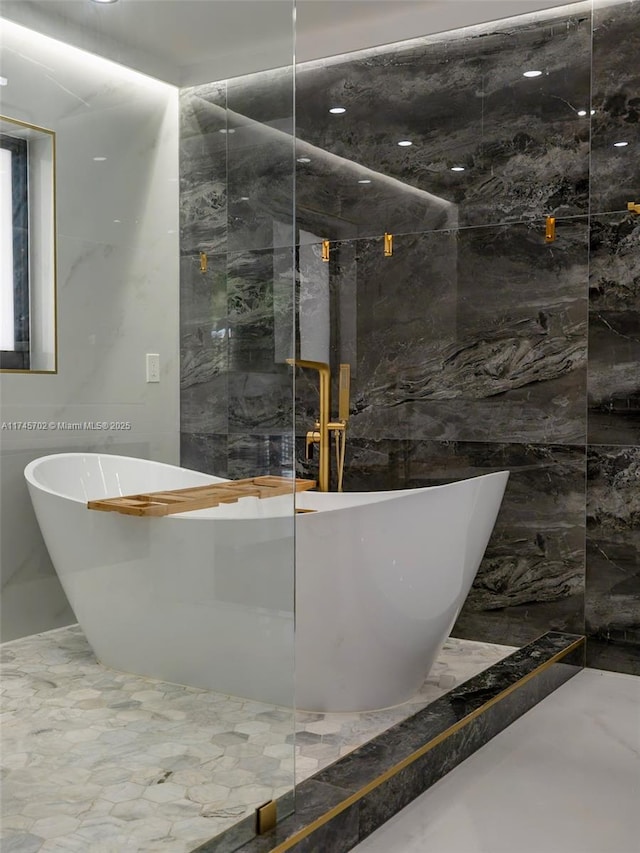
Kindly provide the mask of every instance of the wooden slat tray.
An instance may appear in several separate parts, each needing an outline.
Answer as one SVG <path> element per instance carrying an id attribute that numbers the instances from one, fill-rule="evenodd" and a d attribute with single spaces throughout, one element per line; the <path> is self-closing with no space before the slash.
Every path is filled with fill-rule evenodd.
<path id="1" fill-rule="evenodd" d="M 87 503 L 88 509 L 126 514 L 136 516 L 156 517 L 214 507 L 224 503 L 232 503 L 243 497 L 253 496 L 261 499 L 291 493 L 294 486 L 296 492 L 314 489 L 317 481 L 273 476 L 260 476 L 258 477 L 182 489 L 123 496 L 114 498 L 94 500 Z"/>

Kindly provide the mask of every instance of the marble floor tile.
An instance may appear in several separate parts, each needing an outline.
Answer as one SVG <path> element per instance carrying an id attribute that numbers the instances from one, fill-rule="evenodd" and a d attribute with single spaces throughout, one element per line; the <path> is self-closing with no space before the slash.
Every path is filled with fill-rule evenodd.
<path id="1" fill-rule="evenodd" d="M 640 789 L 640 729 L 637 721 L 640 704 L 640 677 L 585 669 L 496 737 L 356 847 L 353 853 L 512 853 L 630 853 L 639 849 L 640 819 L 637 806 Z"/>
<path id="2" fill-rule="evenodd" d="M 3 783 L 1 851 L 61 851 L 165 851 L 169 853 L 187 853 L 250 814 L 260 802 L 280 796 L 306 778 L 422 708 L 451 689 L 510 654 L 513 648 L 449 638 L 420 692 L 404 705 L 377 712 L 342 714 L 297 713 L 295 721 L 291 710 L 110 670 L 97 662 L 78 625 L 7 643 L 1 649 L 3 733 L 1 760 Z"/>

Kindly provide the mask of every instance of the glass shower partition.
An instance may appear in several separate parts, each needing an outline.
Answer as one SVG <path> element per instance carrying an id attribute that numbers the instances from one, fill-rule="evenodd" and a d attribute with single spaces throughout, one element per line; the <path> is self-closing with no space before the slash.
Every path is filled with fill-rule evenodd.
<path id="1" fill-rule="evenodd" d="M 252 810 L 262 806 L 255 826 L 269 826 L 276 799 L 278 819 L 292 810 L 294 779 L 294 507 L 292 479 L 295 475 L 292 372 L 286 360 L 293 354 L 294 249 L 293 92 L 292 42 L 284 37 L 277 68 L 186 88 L 181 91 L 181 236 L 182 464 L 215 473 L 237 480 L 265 474 L 290 479 L 289 497 L 256 502 L 257 518 L 237 523 L 227 556 L 225 581 L 217 588 L 230 619 L 231 648 L 220 650 L 242 684 L 227 691 L 252 700 L 241 708 L 242 720 L 229 735 L 229 756 L 237 760 L 228 775 L 234 784 L 246 784 Z M 293 22 L 290 4 L 276 3 L 273 10 L 282 18 L 281 32 Z M 234 830 L 233 838 L 245 839 L 254 824 L 253 814 Z M 203 336 L 202 316 L 208 319 Z"/>
<path id="2" fill-rule="evenodd" d="M 2 746 L 35 756 L 37 772 L 15 762 L 4 783 L 4 829 L 20 845 L 25 834 L 51 833 L 70 850 L 162 843 L 165 850 L 183 853 L 226 833 L 225 850 L 234 849 L 294 808 L 294 453 L 292 356 L 294 283 L 294 21 L 292 0 L 269 0 L 241 10 L 242 4 L 158 0 L 105 4 L 73 1 L 23 3 L 1 2 L 2 115 L 16 126 L 33 125 L 55 134 L 55 194 L 37 196 L 40 161 L 32 162 L 33 219 L 47 208 L 57 254 L 56 334 L 58 346 L 55 372 L 7 371 L 2 374 L 2 420 L 33 426 L 2 433 L 2 517 L 3 565 L 22 583 L 3 593 L 3 640 L 10 640 L 16 677 L 46 684 L 27 709 L 20 697 L 7 711 L 40 738 Z M 49 455 L 57 458 L 37 475 L 60 506 L 64 537 L 43 506 L 32 508 L 22 470 L 29 462 Z M 87 501 L 141 495 L 140 501 L 110 512 L 87 509 Z M 30 262 L 36 285 L 44 262 L 34 229 Z M 185 496 L 199 500 L 177 513 L 175 489 L 201 489 Z M 228 481 L 254 481 L 235 486 L 241 494 L 229 494 Z"/>

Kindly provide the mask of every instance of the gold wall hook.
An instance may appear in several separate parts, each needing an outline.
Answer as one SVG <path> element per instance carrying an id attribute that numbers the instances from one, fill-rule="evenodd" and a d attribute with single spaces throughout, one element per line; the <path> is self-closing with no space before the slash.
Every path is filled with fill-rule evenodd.
<path id="1" fill-rule="evenodd" d="M 628 211 L 633 212 L 637 214 L 640 214 L 640 203 L 628 202 L 627 207 Z"/>
<path id="2" fill-rule="evenodd" d="M 329 262 L 330 258 L 330 240 L 323 240 L 321 248 L 321 257 L 323 262 Z"/>
<path id="3" fill-rule="evenodd" d="M 389 257 L 393 255 L 393 235 L 389 233 L 385 232 L 384 235 L 384 256 Z"/>
<path id="4" fill-rule="evenodd" d="M 545 242 L 548 243 L 554 242 L 556 238 L 556 222 L 555 217 L 547 216 L 546 221 Z"/>
<path id="5" fill-rule="evenodd" d="M 208 260 L 206 252 L 200 252 L 200 273 L 207 273 L 208 264 Z"/>

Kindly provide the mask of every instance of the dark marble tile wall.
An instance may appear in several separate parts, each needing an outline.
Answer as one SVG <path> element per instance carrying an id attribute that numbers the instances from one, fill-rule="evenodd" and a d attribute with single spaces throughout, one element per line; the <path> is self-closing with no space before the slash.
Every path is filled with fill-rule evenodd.
<path id="1" fill-rule="evenodd" d="M 588 440 L 590 444 L 640 445 L 640 216 L 632 213 L 594 215 L 591 219 L 589 307 Z"/>
<path id="2" fill-rule="evenodd" d="M 224 433 L 196 433 L 181 431 L 181 463 L 183 467 L 222 477 L 228 477 L 228 435 Z"/>
<path id="3" fill-rule="evenodd" d="M 556 15 L 544 14 L 517 24 L 513 19 L 334 59 L 302 64 L 296 73 L 296 124 L 299 141 L 371 171 L 374 184 L 395 180 L 406 184 L 408 198 L 420 190 L 458 206 L 460 225 L 494 224 L 551 215 L 563 216 L 588 213 L 589 121 L 591 22 L 591 6 L 587 2 Z M 319 175 L 324 179 L 324 195 L 331 196 L 330 209 L 351 209 L 357 175 L 348 183 L 337 170 L 332 180 L 322 173 L 324 158 L 309 148 L 304 152 L 311 161 L 298 170 L 297 194 L 302 199 L 318 197 Z M 385 213 L 372 205 L 370 211 L 357 220 L 360 236 L 380 234 L 386 226 Z M 425 231 L 423 218 L 417 218 L 403 230 Z M 527 70 L 541 70 L 540 77 L 523 77 Z M 328 112 L 336 105 L 347 110 L 338 116 Z M 412 146 L 398 147 L 400 140 L 412 141 Z M 464 171 L 452 171 L 453 166 L 464 167 Z"/>
<path id="4" fill-rule="evenodd" d="M 181 463 L 184 467 L 218 476 L 234 479 L 256 476 L 256 474 L 271 474 L 279 476 L 292 476 L 296 466 L 296 445 L 291 431 L 287 434 L 263 434 L 250 432 L 230 434 L 205 433 L 201 434 L 182 432 L 181 437 Z"/>
<path id="5" fill-rule="evenodd" d="M 618 669 L 640 675 L 640 447 L 606 446 L 589 447 L 587 459 L 587 574 L 586 598 L 587 661 L 590 666 Z"/>
<path id="6" fill-rule="evenodd" d="M 181 90 L 180 101 L 180 235 L 181 255 L 220 252 L 227 248 L 227 140 L 226 83 L 222 82 Z"/>
<path id="7" fill-rule="evenodd" d="M 591 206 L 596 215 L 591 217 L 589 314 L 588 441 L 586 611 L 587 657 L 589 665 L 640 674 L 640 467 L 640 216 L 627 211 L 627 203 L 640 201 L 639 129 L 640 111 L 640 71 L 634 58 L 640 48 L 640 3 L 628 2 L 609 4 L 597 2 L 594 9 L 593 62 L 593 92 Z"/>
<path id="8" fill-rule="evenodd" d="M 327 268 L 313 244 L 331 238 L 329 270 L 329 360 L 353 367 L 346 489 L 405 488 L 507 467 L 513 472 L 493 538 L 473 590 L 454 630 L 462 636 L 507 643 L 523 643 L 550 629 L 584 631 L 585 518 L 594 501 L 594 459 L 612 452 L 633 485 L 639 476 L 632 463 L 640 441 L 640 295 L 639 216 L 626 211 L 627 201 L 640 201 L 640 72 L 634 59 L 640 48 L 640 1 L 609 3 L 597 1 L 300 66 L 296 71 L 296 218 L 292 220 L 292 98 L 290 68 L 184 91 L 182 97 L 182 229 L 183 463 L 235 477 L 260 471 L 314 473 L 303 458 L 304 434 L 318 415 L 316 376 L 297 370 L 294 409 L 286 358 L 302 342 L 292 340 L 294 297 L 308 306 L 310 295 L 326 286 Z M 625 584 L 626 625 L 615 624 L 611 604 L 618 594 L 611 571 L 609 528 L 589 513 L 589 544 L 586 556 L 587 621 L 593 657 L 599 642 L 615 668 L 626 668 L 636 639 L 630 619 L 640 608 L 633 578 Z M 615 549 L 628 567 L 634 553 L 637 517 L 616 526 Z M 623 493 L 618 481 L 599 473 L 598 502 L 613 506 Z M 544 242 L 544 216 L 557 216 L 556 242 Z M 395 233 L 393 257 L 382 257 L 383 231 Z M 212 252 L 204 279 L 197 269 L 199 251 Z M 586 452 L 590 459 L 589 488 L 585 484 Z M 337 104 L 347 110 L 339 116 L 327 111 Z M 299 241 L 298 259 L 289 249 Z"/>
<path id="9" fill-rule="evenodd" d="M 640 216 L 627 210 L 628 202 L 640 202 L 640 68 L 637 59 L 640 49 L 640 2 L 636 0 L 611 3 L 595 0 L 593 18 L 592 126 L 589 309 L 586 514 L 587 522 L 586 599 L 587 663 L 591 666 L 640 674 L 640 443 Z"/>
<path id="10" fill-rule="evenodd" d="M 545 246 L 541 222 L 402 236 L 396 238 L 393 258 L 382 258 L 381 240 L 359 240 L 357 248 L 357 334 L 359 343 L 354 384 L 353 436 L 456 440 L 573 443 L 584 441 L 585 423 L 587 324 L 587 223 L 580 219 L 558 221 L 556 243 Z"/>
<path id="11" fill-rule="evenodd" d="M 591 170 L 590 192 L 592 212 L 602 213 L 626 210 L 628 202 L 640 202 L 640 184 L 640 62 L 640 5 L 637 0 L 625 0 L 618 2 L 595 0 L 593 15 L 592 103 Z"/>
<path id="12" fill-rule="evenodd" d="M 292 120 L 293 112 L 293 68 L 269 74 L 269 97 L 264 97 L 265 82 L 260 75 L 190 88 L 181 92 L 180 194 L 181 216 L 181 439 L 182 465 L 232 478 L 269 473 L 289 473 L 293 467 L 293 397 L 290 369 L 284 360 L 293 354 L 294 255 L 293 250 L 294 192 Z M 206 272 L 201 272 L 201 252 L 206 254 Z"/>
<path id="13" fill-rule="evenodd" d="M 228 424 L 228 373 L 229 369 L 226 259 L 224 255 L 211 255 L 206 273 L 201 272 L 199 254 L 181 256 L 180 322 L 181 328 L 181 430 L 189 433 L 226 432 Z"/>
<path id="14" fill-rule="evenodd" d="M 283 360 L 277 361 L 276 345 L 278 324 L 286 321 L 285 289 L 278 295 L 278 259 L 273 250 L 255 252 L 214 254 L 209 258 L 207 272 L 201 273 L 199 255 L 187 255 L 182 257 L 181 313 L 181 433 L 203 435 L 209 433 L 221 435 L 240 433 L 272 434 L 291 432 L 293 409 L 290 369 Z M 294 292 L 289 284 L 289 303 Z M 286 272 L 280 284 L 286 283 Z"/>
<path id="15" fill-rule="evenodd" d="M 180 164 L 181 184 L 181 250 L 183 254 L 194 252 L 239 252 L 292 245 L 294 216 L 293 127 L 293 73 L 291 68 L 269 73 L 271 94 L 257 102 L 251 95 L 262 86 L 257 75 L 182 90 L 180 98 L 181 122 Z"/>

